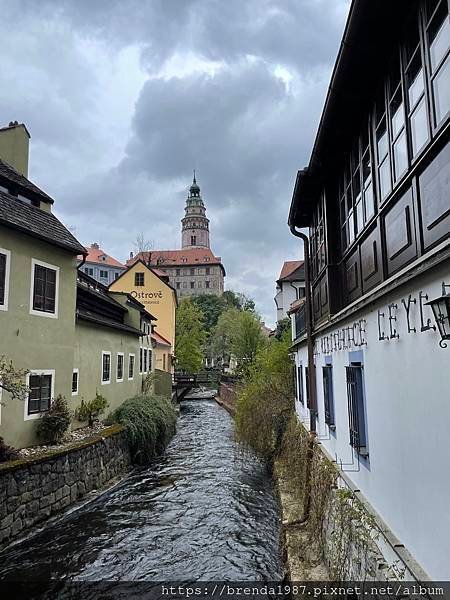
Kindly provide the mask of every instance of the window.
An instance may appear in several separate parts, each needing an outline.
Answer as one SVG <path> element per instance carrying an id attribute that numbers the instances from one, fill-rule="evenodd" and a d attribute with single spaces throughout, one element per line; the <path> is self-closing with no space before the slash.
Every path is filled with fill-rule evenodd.
<path id="1" fill-rule="evenodd" d="M 301 365 L 297 367 L 298 375 L 298 399 L 300 403 L 304 404 L 304 400 L 303 379 L 303 366 Z"/>
<path id="2" fill-rule="evenodd" d="M 90 276 L 91 277 L 93 277 L 94 273 L 94 269 L 90 267 L 86 267 L 84 270 L 86 274 Z"/>
<path id="3" fill-rule="evenodd" d="M 110 383 L 111 373 L 111 353 L 109 352 L 102 352 L 102 378 L 101 383 L 104 384 L 108 384 Z"/>
<path id="4" fill-rule="evenodd" d="M 206 267 L 205 270 L 206 275 L 209 275 L 210 273 L 210 267 Z"/>
<path id="5" fill-rule="evenodd" d="M 163 353 L 163 368 L 164 372 L 166 368 L 166 355 L 167 354 Z"/>
<path id="6" fill-rule="evenodd" d="M 352 152 L 348 159 L 339 187 L 341 222 L 341 234 L 342 246 L 344 250 L 352 244 L 355 239 L 363 230 L 368 222 L 375 215 L 375 200 L 372 177 L 372 157 L 369 139 L 369 121 L 363 129 L 362 133 L 355 141 Z M 313 257 L 315 261 L 314 267 L 317 272 L 326 264 L 325 243 L 323 239 L 323 208 L 316 216 L 316 223 L 317 231 Z"/>
<path id="7" fill-rule="evenodd" d="M 114 278 L 116 281 L 119 277 L 119 274 L 120 273 L 116 272 L 114 274 Z"/>
<path id="8" fill-rule="evenodd" d="M 118 353 L 117 356 L 117 369 L 116 378 L 118 382 L 122 382 L 123 380 L 123 376 L 124 358 L 124 354 L 122 353 Z"/>
<path id="9" fill-rule="evenodd" d="M 191 246 L 195 246 L 196 244 L 196 237 L 197 236 L 193 235 L 191 237 Z"/>
<path id="10" fill-rule="evenodd" d="M 9 285 L 10 263 L 10 251 L 6 250 L 0 248 L 0 310 L 6 311 L 8 308 Z"/>
<path id="11" fill-rule="evenodd" d="M 419 28 L 417 19 L 415 17 L 408 27 L 408 32 L 404 50 L 405 70 L 406 95 L 408 106 L 408 118 L 410 130 L 412 157 L 414 158 L 424 146 L 428 140 L 429 136 L 428 117 L 426 105 L 424 72 L 421 53 Z"/>
<path id="12" fill-rule="evenodd" d="M 145 347 L 143 351 L 144 371 L 142 372 L 147 373 L 148 371 L 148 349 L 146 348 Z"/>
<path id="13" fill-rule="evenodd" d="M 148 352 L 148 371 L 151 372 L 152 368 L 152 351 L 149 347 Z"/>
<path id="14" fill-rule="evenodd" d="M 71 394 L 74 396 L 78 395 L 79 381 L 79 370 L 77 369 L 73 369 L 72 378 Z"/>
<path id="15" fill-rule="evenodd" d="M 178 280 L 176 283 L 176 289 L 180 289 L 180 283 Z"/>
<path id="16" fill-rule="evenodd" d="M 187 288 L 187 282 L 183 282 L 183 288 Z"/>
<path id="17" fill-rule="evenodd" d="M 134 373 L 135 355 L 133 354 L 129 354 L 128 374 L 128 380 L 132 380 L 134 377 Z"/>
<path id="18" fill-rule="evenodd" d="M 332 369 L 332 364 L 328 364 L 322 367 L 323 373 L 323 379 L 324 401 L 324 408 L 325 422 L 331 429 L 335 430 L 334 402 L 333 390 Z"/>
<path id="19" fill-rule="evenodd" d="M 195 268 L 191 268 L 190 271 L 190 275 L 195 275 Z"/>
<path id="20" fill-rule="evenodd" d="M 30 313 L 44 316 L 57 317 L 58 309 L 58 295 L 59 267 L 58 267 L 32 259 L 32 272 Z"/>
<path id="21" fill-rule="evenodd" d="M 28 401 L 25 407 L 25 419 L 38 418 L 41 413 L 46 411 L 49 409 L 53 393 L 54 371 L 32 371 L 28 376 L 27 385 L 29 389 Z"/>
<path id="22" fill-rule="evenodd" d="M 210 283 L 209 281 L 205 281 L 205 288 L 210 288 Z"/>
<path id="23" fill-rule="evenodd" d="M 108 279 L 108 271 L 106 270 L 100 270 L 99 277 L 100 275 L 100 278 Z"/>
<path id="24" fill-rule="evenodd" d="M 437 127 L 447 117 L 450 106 L 450 24 L 448 14 L 448 6 L 446 0 L 441 0 L 434 9 L 435 3 L 429 11 L 428 20 L 426 27 L 426 36 L 428 48 L 432 91 L 434 104 L 434 122 Z"/>
<path id="25" fill-rule="evenodd" d="M 139 361 L 139 373 L 142 374 L 143 372 L 143 349 L 141 346 L 140 350 Z"/>
<path id="26" fill-rule="evenodd" d="M 347 396 L 348 400 L 349 430 L 350 440 L 350 444 L 357 452 L 363 456 L 368 456 L 366 427 L 365 420 L 365 412 L 363 388 L 363 368 L 361 363 L 351 363 L 351 365 L 346 367 Z"/>
<path id="27" fill-rule="evenodd" d="M 178 267 L 176 270 L 176 276 L 179 277 L 180 275 L 180 271 L 181 271 Z"/>
<path id="28" fill-rule="evenodd" d="M 144 286 L 144 272 L 136 272 L 135 275 L 135 285 L 136 287 L 140 287 Z"/>
<path id="29" fill-rule="evenodd" d="M 190 283 L 190 288 L 193 289 L 195 288 L 195 283 L 196 282 L 192 281 Z"/>
<path id="30" fill-rule="evenodd" d="M 324 197 L 323 195 L 319 203 L 313 217 L 313 222 L 311 238 L 311 265 L 313 278 L 315 278 L 326 264 L 325 245 L 324 205 Z"/>

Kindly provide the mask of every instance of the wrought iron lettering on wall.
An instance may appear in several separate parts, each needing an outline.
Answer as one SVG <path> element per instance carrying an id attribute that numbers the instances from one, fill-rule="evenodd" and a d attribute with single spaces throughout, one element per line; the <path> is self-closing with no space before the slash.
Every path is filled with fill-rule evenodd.
<path id="1" fill-rule="evenodd" d="M 436 326 L 432 324 L 432 320 L 425 313 L 430 310 L 425 304 L 428 299 L 428 295 L 420 291 L 417 298 L 412 297 L 410 293 L 407 298 L 402 298 L 399 303 L 390 303 L 387 307 L 377 311 L 378 333 L 378 340 L 381 341 L 396 339 L 400 339 L 400 334 L 397 328 L 399 323 L 406 321 L 405 331 L 407 334 L 414 333 L 418 331 L 423 332 L 430 330 L 436 331 Z M 412 306 L 419 305 L 420 329 L 418 329 L 418 324 L 413 322 L 412 315 Z"/>
<path id="2" fill-rule="evenodd" d="M 316 351 L 319 347 L 321 351 L 315 353 L 330 354 L 337 351 L 348 350 L 367 345 L 366 336 L 366 319 L 360 319 L 349 326 L 341 328 L 335 332 L 329 334 L 321 338 L 316 346 Z"/>

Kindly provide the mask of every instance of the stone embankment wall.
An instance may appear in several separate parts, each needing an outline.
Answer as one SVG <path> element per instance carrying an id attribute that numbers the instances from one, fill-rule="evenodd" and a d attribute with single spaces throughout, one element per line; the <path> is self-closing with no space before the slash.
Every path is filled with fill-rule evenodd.
<path id="1" fill-rule="evenodd" d="M 131 463 L 129 449 L 122 426 L 114 425 L 100 434 L 72 445 L 68 448 L 48 452 L 45 456 L 22 459 L 0 465 L 0 546 L 4 545 L 23 532 L 72 504 L 89 492 L 102 487 L 115 478 L 127 471 Z"/>
<path id="2" fill-rule="evenodd" d="M 219 387 L 218 398 L 216 398 L 219 404 L 225 408 L 230 414 L 234 415 L 235 413 L 236 387 L 234 383 L 226 382 L 221 382 Z"/>

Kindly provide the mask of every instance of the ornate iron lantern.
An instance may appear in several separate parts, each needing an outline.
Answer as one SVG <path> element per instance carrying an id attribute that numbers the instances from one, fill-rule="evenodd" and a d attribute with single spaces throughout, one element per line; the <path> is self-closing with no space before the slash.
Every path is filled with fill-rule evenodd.
<path id="1" fill-rule="evenodd" d="M 439 344 L 441 348 L 446 348 L 447 344 L 444 340 L 450 340 L 450 293 L 446 293 L 446 288 L 450 288 L 450 284 L 442 283 L 442 295 L 426 304 L 432 308 L 437 327 L 441 337 Z"/>

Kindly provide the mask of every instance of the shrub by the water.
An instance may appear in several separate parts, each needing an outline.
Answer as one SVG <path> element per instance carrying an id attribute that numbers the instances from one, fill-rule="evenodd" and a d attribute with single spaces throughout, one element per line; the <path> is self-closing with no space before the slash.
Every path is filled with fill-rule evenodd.
<path id="1" fill-rule="evenodd" d="M 80 421 L 88 421 L 90 427 L 93 425 L 95 420 L 99 417 L 102 412 L 108 407 L 108 403 L 107 399 L 97 392 L 96 393 L 95 398 L 87 402 L 83 400 L 81 406 L 76 409 L 75 414 L 76 418 Z"/>
<path id="2" fill-rule="evenodd" d="M 125 429 L 133 461 L 141 465 L 146 464 L 155 456 L 163 452 L 176 430 L 176 412 L 170 400 L 163 397 L 140 395 L 126 400 L 122 405 L 111 414 L 108 420 L 122 424 Z"/>
<path id="3" fill-rule="evenodd" d="M 49 409 L 40 420 L 37 425 L 37 432 L 42 441 L 52 444 L 55 444 L 61 441 L 68 429 L 70 425 L 72 415 L 65 398 L 61 394 L 55 399 L 53 400 Z"/>
<path id="4" fill-rule="evenodd" d="M 18 459 L 19 457 L 17 450 L 10 446 L 5 443 L 3 437 L 0 436 L 0 463 Z"/>

